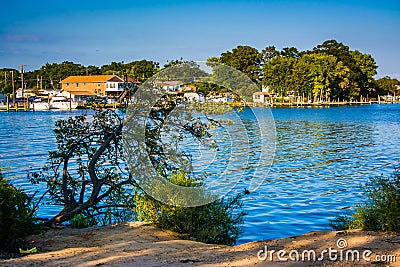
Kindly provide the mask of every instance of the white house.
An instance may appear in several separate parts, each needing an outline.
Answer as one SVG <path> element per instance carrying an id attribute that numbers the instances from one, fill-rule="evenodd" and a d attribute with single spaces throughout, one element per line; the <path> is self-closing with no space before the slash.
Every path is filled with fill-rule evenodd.
<path id="1" fill-rule="evenodd" d="M 271 94 L 268 92 L 257 92 L 253 93 L 253 102 L 258 103 L 270 103 L 270 99 L 272 98 L 272 94 Z"/>
<path id="2" fill-rule="evenodd" d="M 202 95 L 197 94 L 199 93 L 193 92 L 187 92 L 186 94 L 185 92 L 183 96 L 190 102 L 204 102 L 204 96 Z"/>
<path id="3" fill-rule="evenodd" d="M 157 85 L 160 86 L 168 92 L 172 92 L 181 91 L 181 82 L 177 81 L 166 81 L 164 82 L 156 82 Z"/>

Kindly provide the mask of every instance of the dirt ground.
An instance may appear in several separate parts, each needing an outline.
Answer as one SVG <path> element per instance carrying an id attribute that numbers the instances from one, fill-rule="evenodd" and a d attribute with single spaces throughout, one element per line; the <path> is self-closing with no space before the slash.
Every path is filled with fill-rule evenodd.
<path id="1" fill-rule="evenodd" d="M 37 247 L 38 253 L 4 260 L 0 260 L 0 266 L 78 266 L 82 267 L 87 266 L 354 266 L 400 266 L 400 236 L 395 234 L 359 231 L 341 231 L 312 232 L 304 235 L 275 240 L 254 242 L 231 247 L 219 245 L 212 245 L 186 240 L 179 239 L 178 235 L 172 232 L 163 230 L 151 225 L 136 222 L 100 227 L 92 227 L 84 229 L 73 229 L 67 228 L 55 230 L 50 230 L 39 235 L 30 237 L 30 248 Z"/>

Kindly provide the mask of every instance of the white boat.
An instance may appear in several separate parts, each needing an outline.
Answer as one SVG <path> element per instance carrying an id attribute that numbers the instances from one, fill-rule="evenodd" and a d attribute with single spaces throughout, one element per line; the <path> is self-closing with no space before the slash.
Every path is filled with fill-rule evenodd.
<path id="1" fill-rule="evenodd" d="M 37 110 L 49 110 L 49 103 L 47 102 L 42 101 L 40 98 L 36 98 L 38 99 L 34 99 L 36 100 L 30 103 L 30 109 Z"/>
<path id="2" fill-rule="evenodd" d="M 78 103 L 76 102 L 61 96 L 55 96 L 51 99 L 50 104 L 50 109 L 61 109 L 65 110 L 70 109 L 76 109 L 78 105 Z"/>
<path id="3" fill-rule="evenodd" d="M 49 104 L 45 102 L 32 102 L 34 103 L 30 103 L 30 109 L 37 110 L 49 110 Z"/>

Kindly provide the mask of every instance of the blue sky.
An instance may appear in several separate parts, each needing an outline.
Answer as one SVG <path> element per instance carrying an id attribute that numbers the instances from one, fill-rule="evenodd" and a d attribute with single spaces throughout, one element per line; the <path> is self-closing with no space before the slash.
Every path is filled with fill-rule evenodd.
<path id="1" fill-rule="evenodd" d="M 300 50 L 310 49 L 326 40 L 334 39 L 362 52 L 371 54 L 379 66 L 378 77 L 387 75 L 400 79 L 400 1 L 346 1 L 342 0 L 330 1 L 266 1 L 244 0 L 218 1 L 152 1 L 130 1 L 78 0 L 62 1 L 58 0 L 32 1 L 21 0 L 3 2 L 0 12 L 0 68 L 7 67 L 17 68 L 18 64 L 26 64 L 28 70 L 37 69 L 47 62 L 61 62 L 66 60 L 85 65 L 101 65 L 116 61 L 128 62 L 143 59 L 153 60 L 164 64 L 168 60 L 182 58 L 189 60 L 205 60 L 209 57 L 216 56 L 239 45 L 249 45 L 261 50 L 267 46 L 274 44 L 278 50 L 292 45 Z"/>

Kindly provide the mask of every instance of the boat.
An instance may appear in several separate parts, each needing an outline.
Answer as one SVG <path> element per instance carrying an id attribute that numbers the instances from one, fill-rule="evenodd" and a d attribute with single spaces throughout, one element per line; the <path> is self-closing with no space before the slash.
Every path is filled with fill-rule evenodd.
<path id="1" fill-rule="evenodd" d="M 72 109 L 76 109 L 78 105 L 78 103 L 67 98 L 62 96 L 55 96 L 51 99 L 50 104 L 50 109 L 58 109 L 63 110 Z"/>
<path id="2" fill-rule="evenodd" d="M 35 110 L 49 110 L 49 104 L 48 102 L 44 102 L 39 98 L 36 99 L 32 102 L 30 104 L 30 109 Z"/>

